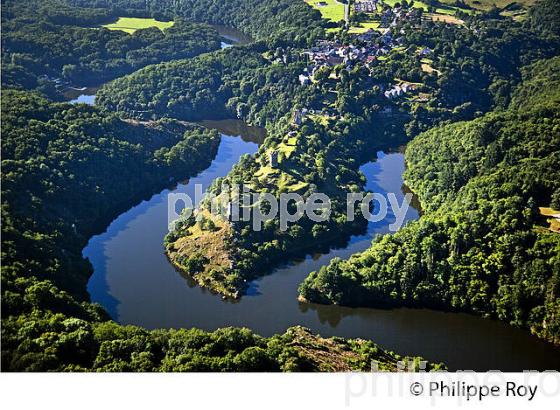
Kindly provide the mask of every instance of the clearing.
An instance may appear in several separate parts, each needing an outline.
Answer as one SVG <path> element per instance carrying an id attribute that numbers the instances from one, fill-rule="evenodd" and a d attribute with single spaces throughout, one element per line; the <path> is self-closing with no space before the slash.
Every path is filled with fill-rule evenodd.
<path id="1" fill-rule="evenodd" d="M 114 23 L 101 26 L 110 30 L 118 30 L 133 34 L 136 30 L 148 28 L 152 27 L 156 27 L 163 31 L 168 28 L 172 27 L 175 23 L 172 21 L 165 22 L 156 20 L 152 18 L 141 18 L 119 17 L 118 21 Z"/>
<path id="2" fill-rule="evenodd" d="M 542 216 L 547 217 L 547 221 L 549 225 L 548 229 L 556 233 L 560 233 L 560 210 L 555 210 L 551 208 L 547 207 L 539 207 L 540 213 Z"/>
<path id="3" fill-rule="evenodd" d="M 344 20 L 344 4 L 340 3 L 335 0 L 305 0 L 308 4 L 320 11 L 322 18 L 335 22 L 339 22 L 340 20 Z"/>

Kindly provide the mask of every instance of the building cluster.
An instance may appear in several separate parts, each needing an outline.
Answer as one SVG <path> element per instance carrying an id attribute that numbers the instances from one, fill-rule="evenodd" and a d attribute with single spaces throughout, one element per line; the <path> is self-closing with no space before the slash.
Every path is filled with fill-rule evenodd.
<path id="1" fill-rule="evenodd" d="M 377 4 L 380 2 L 377 0 L 364 0 L 360 1 L 356 1 L 354 4 L 354 11 L 357 13 L 361 12 L 366 13 L 373 13 L 377 12 Z"/>
<path id="2" fill-rule="evenodd" d="M 298 80 L 303 87 L 317 81 L 316 73 L 323 68 L 328 68 L 331 73 L 336 66 L 336 74 L 341 70 L 351 70 L 358 64 L 371 69 L 380 61 L 384 60 L 394 49 L 403 45 L 405 41 L 403 36 L 405 28 L 401 26 L 401 22 L 420 23 L 420 15 L 417 9 L 402 7 L 389 7 L 380 0 L 362 0 L 354 3 L 354 11 L 359 12 L 364 12 L 377 15 L 386 28 L 379 30 L 370 29 L 363 33 L 351 35 L 349 42 L 342 43 L 338 40 L 320 40 L 311 48 L 303 52 L 307 63 L 303 73 L 299 74 Z M 400 81 L 398 84 L 377 84 L 386 99 L 394 100 L 408 94 L 416 88 L 415 84 Z M 296 125 L 301 124 L 301 119 L 308 114 L 305 109 L 300 112 L 296 112 L 292 123 Z M 418 51 L 419 57 L 428 57 L 434 52 L 428 48 L 424 48 Z M 320 112 L 316 114 L 336 118 L 337 112 Z M 387 115 L 391 114 L 390 110 L 382 113 Z"/>
<path id="3" fill-rule="evenodd" d="M 371 30 L 356 37 L 356 44 L 342 44 L 337 41 L 322 40 L 310 49 L 304 52 L 308 62 L 308 66 L 299 77 L 301 85 L 308 85 L 316 72 L 323 67 L 334 67 L 340 65 L 344 65 L 346 69 L 350 69 L 357 63 L 361 63 L 368 66 L 374 63 L 378 57 L 383 56 L 387 54 L 403 40 L 400 38 L 395 39 L 389 30 L 383 35 L 377 31 Z"/>
<path id="4" fill-rule="evenodd" d="M 395 27 L 398 23 L 407 22 L 413 22 L 416 20 L 420 21 L 420 17 L 419 13 L 421 13 L 420 9 L 415 8 L 393 7 L 384 7 L 380 14 L 380 28 L 384 28 Z"/>
<path id="5" fill-rule="evenodd" d="M 393 87 L 389 89 L 384 92 L 384 96 L 389 99 L 394 99 L 402 96 L 411 90 L 414 89 L 414 86 L 408 83 L 403 83 L 399 85 L 394 85 Z"/>

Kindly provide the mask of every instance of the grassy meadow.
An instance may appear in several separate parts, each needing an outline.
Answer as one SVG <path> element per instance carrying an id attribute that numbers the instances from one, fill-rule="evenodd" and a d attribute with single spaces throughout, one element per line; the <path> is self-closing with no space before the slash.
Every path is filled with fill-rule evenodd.
<path id="1" fill-rule="evenodd" d="M 152 27 L 156 27 L 163 31 L 164 30 L 173 26 L 174 22 L 173 21 L 165 22 L 159 21 L 152 18 L 140 18 L 120 17 L 117 22 L 105 25 L 102 26 L 111 30 L 118 30 L 126 32 L 130 34 L 134 33 L 136 30 L 148 28 Z"/>
<path id="2" fill-rule="evenodd" d="M 335 22 L 337 22 L 344 19 L 344 5 L 341 3 L 339 3 L 335 0 L 305 0 L 308 4 L 319 10 L 323 18 Z M 326 6 L 319 6 L 318 3 L 326 3 Z"/>

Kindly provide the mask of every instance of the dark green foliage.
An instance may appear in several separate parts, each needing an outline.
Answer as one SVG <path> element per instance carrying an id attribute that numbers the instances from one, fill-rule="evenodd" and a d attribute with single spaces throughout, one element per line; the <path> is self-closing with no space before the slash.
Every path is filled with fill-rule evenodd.
<path id="1" fill-rule="evenodd" d="M 539 0 L 535 6 L 530 9 L 528 14 L 527 25 L 533 29 L 538 30 L 546 34 L 552 34 L 550 35 L 560 36 L 560 2 L 557 0 Z"/>
<path id="2" fill-rule="evenodd" d="M 559 318 L 560 236 L 545 229 L 538 213 L 538 206 L 548 206 L 554 194 L 560 187 L 560 106 L 557 99 L 560 94 L 560 60 L 556 58 L 524 69 L 526 80 L 514 93 L 514 103 L 509 111 L 492 113 L 473 121 L 438 127 L 415 138 L 407 149 L 406 183 L 420 196 L 425 215 L 395 234 L 378 239 L 370 249 L 345 261 L 336 260 L 318 272 L 313 272 L 300 287 L 300 295 L 312 301 L 353 305 L 413 305 L 468 311 L 497 318 L 519 326 L 527 327 L 542 337 L 558 343 L 560 326 Z M 549 79 L 546 89 L 540 94 L 531 88 L 544 76 Z M 531 94 L 531 98 L 525 105 L 520 98 Z"/>
<path id="3" fill-rule="evenodd" d="M 42 6 L 44 11 L 39 13 L 28 4 L 19 2 L 7 2 L 8 13 L 3 14 L 2 60 L 3 84 L 28 89 L 39 87 L 42 91 L 48 82 L 42 76 L 47 76 L 63 79 L 79 85 L 97 85 L 150 64 L 195 56 L 199 54 L 218 49 L 220 45 L 220 38 L 216 30 L 206 25 L 190 23 L 178 19 L 172 27 L 163 32 L 156 28 L 150 28 L 138 30 L 132 34 L 95 27 L 84 27 L 88 22 L 76 23 L 73 18 L 65 19 L 52 17 L 50 10 L 57 10 L 58 3 L 54 1 Z M 77 9 L 85 12 L 92 9 Z M 57 13 L 63 13 L 64 8 Z"/>
<path id="4" fill-rule="evenodd" d="M 234 79 L 246 76 L 248 71 L 265 66 L 265 61 L 258 53 L 238 48 L 231 48 L 219 52 L 191 59 L 150 66 L 131 75 L 118 79 L 102 88 L 98 94 L 98 103 L 108 109 L 121 111 L 132 117 L 147 118 L 167 116 L 188 120 L 227 117 L 226 103 L 233 95 L 232 87 L 241 86 Z"/>
<path id="5" fill-rule="evenodd" d="M 357 168 L 377 150 L 403 142 L 403 122 L 411 120 L 407 130 L 411 136 L 441 121 L 471 119 L 494 107 L 507 108 L 512 89 L 522 76 L 519 67 L 557 52 L 556 21 L 541 10 L 533 13 L 526 28 L 511 22 L 471 20 L 468 28 L 427 24 L 419 31 L 405 31 L 404 47 L 428 46 L 435 50 L 434 67 L 444 73 L 440 78 L 420 72 L 418 58 L 397 53 L 378 66 L 369 79 L 360 65 L 343 74 L 333 90 L 320 84 L 302 88 L 296 80 L 304 65 L 297 47 L 309 45 L 324 34 L 318 12 L 299 0 L 53 0 L 3 3 L 3 84 L 57 95 L 53 84 L 38 77 L 46 74 L 84 83 L 111 79 L 152 63 L 194 56 L 218 48 L 218 33 L 196 21 L 234 26 L 255 37 L 260 42 L 195 58 L 150 66 L 104 87 L 98 98 L 101 108 L 52 103 L 34 93 L 2 91 L 2 370 L 197 371 L 250 371 L 367 370 L 372 360 L 381 360 L 383 369 L 393 370 L 399 357 L 363 340 L 320 339 L 299 328 L 265 339 L 245 329 L 151 331 L 109 322 L 102 307 L 88 303 L 85 285 L 92 268 L 80 255 L 88 238 L 135 201 L 164 187 L 169 180 L 190 175 L 207 166 L 217 150 L 218 133 L 166 119 L 146 122 L 121 120 L 112 110 L 142 120 L 171 117 L 183 119 L 235 116 L 266 126 L 271 132 L 255 159 L 246 155 L 228 176 L 229 182 L 248 182 L 266 161 L 265 150 L 277 146 L 289 130 L 290 114 L 295 107 L 332 108 L 339 117 L 327 125 L 307 120 L 297 129 L 298 147 L 281 170 L 306 183 L 303 194 L 318 190 L 331 194 L 335 211 L 328 223 L 312 225 L 305 220 L 280 234 L 275 220 L 259 233 L 238 226 L 238 271 L 226 277 L 234 285 L 299 252 L 346 237 L 360 225 L 349 226 L 342 213 L 344 193 L 361 190 L 364 182 Z M 300 291 L 306 298 L 324 303 L 427 306 L 470 311 L 529 327 L 541 337 L 559 340 L 560 247 L 558 235 L 545 230 L 536 208 L 560 203 L 558 87 L 548 79 L 558 79 L 558 63 L 543 62 L 525 70 L 525 85 L 514 92 L 509 112 L 493 113 L 471 122 L 446 126 L 421 135 L 408 151 L 410 185 L 419 193 L 427 213 L 418 221 L 392 236 L 382 237 L 367 251 L 347 261 L 337 260 L 305 281 Z M 378 114 L 384 104 L 378 84 L 392 82 L 395 76 L 411 81 L 421 81 L 432 96 L 426 105 L 401 104 L 403 119 L 390 120 Z M 114 20 L 121 15 L 176 20 L 175 26 L 163 33 L 155 29 L 140 30 L 133 35 L 91 28 Z M 205 257 L 191 254 L 192 269 L 200 269 Z M 279 194 L 281 186 L 260 186 L 256 188 Z M 287 57 L 281 64 L 271 57 Z"/>
<path id="6" fill-rule="evenodd" d="M 121 121 L 115 116 L 102 113 L 98 109 L 81 105 L 53 104 L 34 94 L 5 90 L 2 101 L 2 168 L 3 253 L 4 266 L 19 265 L 26 275 L 49 279 L 69 290 L 82 293 L 87 270 L 80 258 L 81 246 L 108 216 L 126 207 L 132 198 L 148 194 L 172 175 L 188 175 L 205 167 L 216 151 L 219 137 L 214 133 L 195 126 L 186 127 L 172 121 L 164 121 L 146 126 Z M 120 184 L 115 184 L 115 174 L 124 176 Z"/>
<path id="7" fill-rule="evenodd" d="M 320 17 L 320 13 L 302 1 L 284 0 L 163 0 L 147 2 L 143 0 L 64 0 L 69 4 L 80 7 L 99 7 L 122 10 L 128 15 L 153 16 L 163 16 L 170 18 L 177 16 L 190 21 L 221 25 L 238 28 L 257 39 L 266 41 L 270 46 L 300 44 L 308 43 L 323 33 L 322 26 L 324 24 Z"/>
<path id="8" fill-rule="evenodd" d="M 85 285 L 92 267 L 80 255 L 89 237 L 100 229 L 114 215 L 126 209 L 134 198 L 138 200 L 165 186 L 170 177 L 191 175 L 206 167 L 216 152 L 219 140 L 217 133 L 194 125 L 185 125 L 169 120 L 146 124 L 125 122 L 96 108 L 81 105 L 55 104 L 33 93 L 4 90 L 2 98 L 2 317 L 23 325 L 29 315 L 43 316 L 47 311 L 63 314 L 61 322 L 71 317 L 89 321 L 107 318 L 101 308 L 86 302 Z M 11 351 L 10 343 L 2 344 L 3 352 Z M 11 338 L 3 325 L 4 341 Z M 22 350 L 24 356 L 34 350 L 29 347 Z"/>

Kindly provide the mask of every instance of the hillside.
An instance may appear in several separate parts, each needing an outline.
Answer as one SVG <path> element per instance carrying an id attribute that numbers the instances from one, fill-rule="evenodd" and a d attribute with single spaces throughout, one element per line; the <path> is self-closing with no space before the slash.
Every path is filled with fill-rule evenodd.
<path id="1" fill-rule="evenodd" d="M 301 296 L 309 301 L 350 305 L 387 306 L 425 306 L 449 310 L 462 310 L 500 319 L 515 325 L 530 328 L 532 332 L 555 343 L 560 340 L 559 302 L 560 288 L 560 235 L 546 230 L 547 222 L 539 213 L 539 207 L 560 208 L 560 122 L 558 98 L 560 94 L 560 59 L 555 58 L 524 69 L 524 82 L 514 92 L 513 102 L 507 111 L 490 113 L 476 120 L 438 127 L 418 136 L 407 147 L 406 156 L 408 168 L 405 175 L 408 186 L 417 193 L 426 212 L 419 221 L 412 223 L 393 235 L 383 237 L 374 242 L 371 248 L 347 261 L 335 260 L 329 266 L 311 274 L 300 287 Z M 533 88 L 547 77 L 547 87 L 538 92 Z"/>

